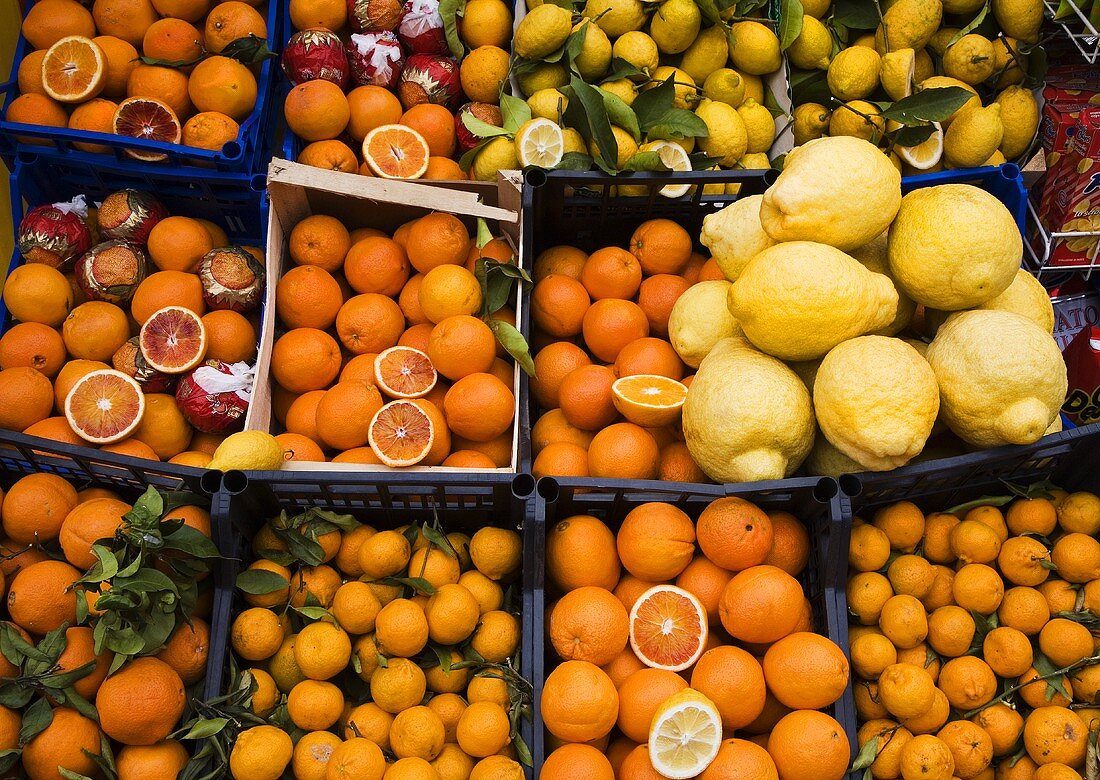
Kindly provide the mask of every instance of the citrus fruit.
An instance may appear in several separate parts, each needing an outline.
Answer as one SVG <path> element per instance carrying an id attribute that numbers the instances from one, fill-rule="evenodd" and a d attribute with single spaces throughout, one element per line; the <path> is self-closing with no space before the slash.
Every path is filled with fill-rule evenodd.
<path id="1" fill-rule="evenodd" d="M 614 406 L 630 422 L 646 427 L 659 427 L 672 424 L 678 420 L 684 402 L 687 396 L 687 388 L 678 381 L 663 376 L 642 374 L 619 378 L 613 383 L 612 390 Z"/>
<path id="2" fill-rule="evenodd" d="M 104 51 L 92 39 L 77 35 L 63 37 L 49 48 L 42 62 L 42 85 L 48 95 L 61 103 L 80 103 L 91 99 L 103 91 L 107 62 Z"/>
<path id="3" fill-rule="evenodd" d="M 546 118 L 536 118 L 528 121 L 519 130 L 515 138 L 516 153 L 522 166 L 536 166 L 544 168 L 554 168 L 560 163 L 564 154 L 565 143 L 562 129 L 554 122 Z"/>
<path id="4" fill-rule="evenodd" d="M 649 733 L 649 757 L 654 769 L 663 776 L 675 780 L 684 780 L 695 777 L 708 767 L 717 755 L 722 742 L 722 726 L 717 707 L 699 692 L 689 688 L 673 696 L 661 705 L 654 716 Z"/>
<path id="5" fill-rule="evenodd" d="M 644 592 L 634 604 L 630 612 L 630 643 L 636 654 L 647 666 L 672 671 L 682 671 L 696 662 L 705 649 L 708 631 L 706 612 L 698 599 L 686 590 L 672 585 L 657 585 Z"/>
<path id="6" fill-rule="evenodd" d="M 182 135 L 182 127 L 176 114 L 166 103 L 151 97 L 130 97 L 120 103 L 112 122 L 114 134 L 148 140 L 152 140 L 175 144 L 180 142 Z M 145 162 L 159 162 L 168 158 L 164 153 L 129 148 L 126 151 L 128 155 Z"/>
<path id="7" fill-rule="evenodd" d="M 422 135 L 413 129 L 397 124 L 390 124 L 377 127 L 368 132 L 363 141 L 362 148 L 363 158 L 372 171 L 378 176 L 391 179 L 414 179 L 422 177 L 427 169 L 430 154 L 428 144 Z"/>
<path id="8" fill-rule="evenodd" d="M 411 401 L 400 400 L 384 405 L 372 418 L 369 429 L 369 445 L 386 466 L 397 467 L 412 466 L 423 460 L 430 452 L 435 439 L 435 426 L 430 416 L 419 406 Z"/>
<path id="9" fill-rule="evenodd" d="M 385 350 L 374 359 L 374 377 L 380 390 L 391 398 L 419 398 L 425 396 L 435 387 L 438 377 L 429 356 L 419 350 L 403 346 L 396 346 Z"/>
<path id="10" fill-rule="evenodd" d="M 127 375 L 113 369 L 91 371 L 77 381 L 65 399 L 64 408 L 65 416 L 73 430 L 84 439 L 97 444 L 107 444 L 125 439 L 137 428 L 144 414 L 145 400 L 143 392 L 137 382 Z"/>
<path id="11" fill-rule="evenodd" d="M 175 306 L 168 306 L 157 311 L 142 325 L 139 335 L 140 350 L 146 361 L 153 369 L 170 374 L 179 374 L 191 370 L 203 360 L 207 347 L 205 327 L 197 314 L 186 308 Z"/>

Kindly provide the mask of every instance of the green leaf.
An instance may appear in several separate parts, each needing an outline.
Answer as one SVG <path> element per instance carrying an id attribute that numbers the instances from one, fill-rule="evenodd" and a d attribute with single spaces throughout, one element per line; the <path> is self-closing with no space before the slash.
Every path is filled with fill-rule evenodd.
<path id="1" fill-rule="evenodd" d="M 974 500 L 961 504 L 946 510 L 946 514 L 964 514 L 974 508 L 987 505 L 992 506 L 1003 506 L 1014 500 L 1012 496 L 984 496 Z"/>
<path id="2" fill-rule="evenodd" d="M 85 575 L 81 578 L 81 582 L 96 583 L 113 578 L 119 571 L 119 563 L 115 553 L 104 546 L 99 544 L 94 544 L 91 551 L 96 557 L 96 561 Z"/>
<path id="3" fill-rule="evenodd" d="M 648 129 L 647 136 L 653 139 L 664 139 L 675 140 L 693 137 L 706 137 L 710 134 L 705 122 L 693 112 L 685 109 L 671 108 Z"/>
<path id="4" fill-rule="evenodd" d="M 949 48 L 957 43 L 963 37 L 973 32 L 980 26 L 986 17 L 990 10 L 990 1 L 986 0 L 983 6 L 972 21 L 955 34 L 948 43 L 947 48 Z"/>
<path id="5" fill-rule="evenodd" d="M 533 759 L 530 750 L 522 736 L 518 732 L 513 735 L 512 742 L 520 762 L 527 767 L 533 767 Z"/>
<path id="6" fill-rule="evenodd" d="M 589 137 L 595 140 L 599 156 L 606 165 L 614 169 L 617 161 L 618 148 L 611 129 L 611 124 L 604 105 L 601 93 L 573 74 L 570 78 L 570 86 L 575 100 L 570 101 L 570 109 L 575 102 L 583 111 L 589 131 Z"/>
<path id="7" fill-rule="evenodd" d="M 153 529 L 158 523 L 164 512 L 164 503 L 163 498 L 156 488 L 150 486 L 141 497 L 137 499 L 129 512 L 122 516 L 124 520 L 135 527 Z"/>
<path id="8" fill-rule="evenodd" d="M 828 84 L 826 71 L 816 70 L 792 70 L 790 80 L 792 99 L 793 104 L 797 106 L 806 103 L 817 103 L 824 106 L 828 106 L 833 98 Z"/>
<path id="9" fill-rule="evenodd" d="M 435 588 L 430 582 L 423 578 L 419 577 L 388 577 L 380 580 L 381 583 L 389 585 L 399 585 L 409 587 L 418 592 L 428 596 L 435 595 Z"/>
<path id="10" fill-rule="evenodd" d="M 675 97 L 674 76 L 670 76 L 657 86 L 640 92 L 635 99 L 631 107 L 636 116 L 641 130 L 648 134 L 648 130 L 662 118 L 672 108 Z"/>
<path id="11" fill-rule="evenodd" d="M 655 151 L 637 152 L 628 160 L 624 170 L 633 171 L 653 171 L 666 172 L 670 170 L 661 159 L 659 153 Z"/>
<path id="12" fill-rule="evenodd" d="M 489 143 L 494 139 L 490 138 L 485 138 L 480 140 L 478 144 L 461 155 L 458 162 L 462 170 L 468 172 L 471 168 L 479 152 Z"/>
<path id="13" fill-rule="evenodd" d="M 532 118 L 532 113 L 529 105 L 523 100 L 509 94 L 502 94 L 500 98 L 500 106 L 505 129 L 513 135 L 528 121 Z"/>
<path id="14" fill-rule="evenodd" d="M 0 772 L 6 772 L 14 766 L 19 760 L 21 756 L 21 748 L 13 748 L 0 751 Z"/>
<path id="15" fill-rule="evenodd" d="M 70 688 L 63 691 L 66 703 L 71 707 L 90 719 L 94 720 L 98 720 L 98 713 L 95 707 L 73 689 Z"/>
<path id="16" fill-rule="evenodd" d="M 611 63 L 608 73 L 602 77 L 601 83 L 619 80 L 625 78 L 633 80 L 643 80 L 648 79 L 647 73 L 620 57 L 613 57 Z M 704 2 L 713 2 L 713 0 L 703 0 L 699 4 L 701 8 Z"/>
<path id="17" fill-rule="evenodd" d="M 734 15 L 740 17 L 749 16 L 764 8 L 769 4 L 769 0 L 739 0 L 732 6 L 735 8 Z"/>
<path id="18" fill-rule="evenodd" d="M 535 377 L 535 370 L 529 346 L 519 330 L 509 323 L 498 319 L 489 319 L 487 323 L 499 342 L 525 372 L 531 377 Z"/>
<path id="19" fill-rule="evenodd" d="M 959 108 L 975 95 L 971 92 L 960 87 L 940 87 L 926 89 L 896 102 L 882 112 L 883 119 L 891 119 L 906 124 L 929 122 L 941 122 L 947 119 Z"/>
<path id="20" fill-rule="evenodd" d="M 208 738 L 221 732 L 229 722 L 229 719 L 224 717 L 215 717 L 217 718 L 202 719 L 193 723 L 187 733 L 178 738 L 183 740 Z"/>
<path id="21" fill-rule="evenodd" d="M 22 724 L 19 735 L 19 745 L 25 745 L 32 740 L 52 723 L 53 712 L 48 700 L 43 697 L 33 702 L 23 713 Z"/>
<path id="22" fill-rule="evenodd" d="M 9 708 L 17 710 L 23 708 L 34 697 L 34 690 L 29 687 L 24 687 L 20 684 L 16 683 L 10 683 L 0 687 L 0 704 Z"/>
<path id="23" fill-rule="evenodd" d="M 689 159 L 692 164 L 692 171 L 708 170 L 719 164 L 721 158 L 709 156 L 701 152 L 696 152 L 689 155 Z"/>
<path id="24" fill-rule="evenodd" d="M 894 136 L 894 141 L 897 146 L 904 147 L 910 147 L 919 145 L 930 138 L 935 131 L 935 127 L 930 124 L 915 125 L 903 126 L 898 129 Z"/>
<path id="25" fill-rule="evenodd" d="M 637 117 L 633 110 L 620 98 L 616 95 L 603 89 L 598 89 L 603 100 L 603 104 L 611 124 L 618 126 L 630 133 L 636 143 L 642 140 Z"/>
<path id="26" fill-rule="evenodd" d="M 66 780 L 93 780 L 88 776 L 72 771 L 59 766 L 57 770 L 60 776 Z"/>
<path id="27" fill-rule="evenodd" d="M 259 569 L 248 569 L 238 575 L 236 582 L 236 587 L 248 595 L 262 595 L 272 593 L 287 588 L 289 584 L 288 580 L 278 573 Z"/>
<path id="28" fill-rule="evenodd" d="M 18 667 L 22 666 L 25 656 L 24 647 L 33 647 L 26 642 L 10 623 L 5 622 L 0 625 L 0 653 L 12 664 Z"/>
<path id="29" fill-rule="evenodd" d="M 451 557 L 457 559 L 457 554 L 450 542 L 443 533 L 431 525 L 425 524 L 422 528 L 423 533 L 430 543 L 438 548 Z"/>
<path id="30" fill-rule="evenodd" d="M 410 523 L 403 531 L 404 536 L 411 546 L 415 547 L 416 544 L 420 536 L 420 527 Z"/>
<path id="31" fill-rule="evenodd" d="M 1073 699 L 1064 684 L 1064 676 L 1055 673 L 1059 670 L 1043 652 L 1034 652 L 1033 665 L 1039 675 L 1046 677 L 1045 699 L 1050 702 L 1056 693 L 1060 694 L 1067 699 Z"/>
<path id="32" fill-rule="evenodd" d="M 305 606 L 301 607 L 293 607 L 294 611 L 312 620 L 317 621 L 327 619 L 334 619 L 331 612 L 323 607 L 317 606 Z"/>
<path id="33" fill-rule="evenodd" d="M 483 316 L 488 316 L 498 311 L 506 304 L 513 285 L 512 281 L 506 274 L 495 272 L 496 266 L 489 264 L 495 262 L 485 258 L 480 258 L 476 263 L 484 268 L 484 276 L 485 282 L 482 288 L 483 299 L 481 312 Z"/>
<path id="34" fill-rule="evenodd" d="M 146 647 L 146 641 L 133 629 L 128 627 L 114 631 L 107 631 L 106 644 L 108 648 L 121 656 L 134 656 Z"/>
<path id="35" fill-rule="evenodd" d="M 852 764 L 850 771 L 854 772 L 869 768 L 877 756 L 879 744 L 879 735 L 876 735 L 867 741 L 860 750 Z"/>
<path id="36" fill-rule="evenodd" d="M 476 245 L 479 251 L 492 241 L 493 236 L 487 223 L 484 218 L 479 217 L 477 220 L 477 229 Z"/>
<path id="37" fill-rule="evenodd" d="M 440 0 L 438 9 L 443 21 L 444 31 L 449 50 L 456 59 L 461 60 L 465 52 L 464 47 L 458 32 L 458 17 L 465 10 L 465 0 Z"/>
<path id="38" fill-rule="evenodd" d="M 41 684 L 47 688 L 58 689 L 68 688 L 78 680 L 88 675 L 95 669 L 96 661 L 91 661 L 83 665 L 60 674 L 53 674 L 44 676 L 40 678 Z"/>
<path id="39" fill-rule="evenodd" d="M 721 18 L 721 13 L 715 0 L 696 0 L 696 4 L 699 8 L 703 18 L 709 25 L 724 24 Z"/>
<path id="40" fill-rule="evenodd" d="M 875 3 L 864 0 L 834 0 L 832 15 L 833 20 L 847 27 L 862 30 L 871 30 L 876 28 L 880 22 L 879 13 Z"/>
<path id="41" fill-rule="evenodd" d="M 462 121 L 465 127 L 472 133 L 479 138 L 488 139 L 500 136 L 506 136 L 511 132 L 504 128 L 496 127 L 479 119 L 470 112 L 463 112 L 462 117 Z"/>
<path id="42" fill-rule="evenodd" d="M 445 673 L 450 673 L 452 661 L 450 648 L 440 647 L 434 644 L 430 644 L 430 647 L 436 657 L 439 668 Z"/>
<path id="43" fill-rule="evenodd" d="M 586 171 L 591 169 L 593 162 L 590 156 L 581 152 L 566 152 L 559 164 L 554 168 L 558 170 Z"/>
<path id="44" fill-rule="evenodd" d="M 388 660 L 385 656 L 380 653 L 377 653 L 377 662 L 380 668 L 389 668 Z"/>
<path id="45" fill-rule="evenodd" d="M 781 50 L 786 51 L 802 31 L 804 12 L 801 0 L 780 0 L 780 5 L 778 27 L 778 34 Z"/>
<path id="46" fill-rule="evenodd" d="M 278 56 L 268 48 L 266 40 L 250 33 L 248 36 L 237 39 L 229 43 L 219 54 L 236 60 L 246 65 L 261 64 L 265 59 L 274 58 Z"/>
<path id="47" fill-rule="evenodd" d="M 562 56 L 572 74 L 577 74 L 578 72 L 575 66 L 575 61 L 580 55 L 583 49 L 588 30 L 586 25 L 595 23 L 589 20 L 586 24 L 582 24 L 576 29 L 571 32 L 564 43 Z"/>

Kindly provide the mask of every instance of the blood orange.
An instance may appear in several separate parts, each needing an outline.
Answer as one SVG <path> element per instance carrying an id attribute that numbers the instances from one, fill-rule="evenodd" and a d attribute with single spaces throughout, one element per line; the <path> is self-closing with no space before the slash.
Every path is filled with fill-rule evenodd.
<path id="1" fill-rule="evenodd" d="M 85 440 L 99 444 L 107 444 L 125 439 L 137 428 L 142 419 L 145 408 L 145 399 L 140 387 L 132 378 L 115 369 L 103 369 L 90 372 L 77 381 L 66 397 L 64 407 L 65 416 L 73 430 Z"/>
<path id="2" fill-rule="evenodd" d="M 631 645 L 638 658 L 648 666 L 671 671 L 680 671 L 689 667 L 702 655 L 706 644 L 708 629 L 706 613 L 699 599 L 682 588 L 670 585 L 657 585 L 644 592 L 636 601 L 630 612 L 629 636 Z"/>
<path id="3" fill-rule="evenodd" d="M 157 99 L 149 97 L 132 97 L 123 101 L 116 110 L 113 119 L 113 129 L 116 134 L 130 137 L 160 141 L 176 144 L 180 142 L 182 134 L 181 124 L 175 112 L 165 103 Z M 127 154 L 139 160 L 150 162 L 158 162 L 167 159 L 167 155 L 163 153 L 131 149 L 127 149 Z"/>
<path id="4" fill-rule="evenodd" d="M 42 85 L 49 96 L 62 103 L 77 103 L 87 101 L 99 94 L 104 87 L 107 64 L 107 59 L 102 49 L 92 39 L 77 35 L 63 37 L 47 50 L 42 63 Z"/>
<path id="5" fill-rule="evenodd" d="M 418 398 L 427 395 L 436 385 L 438 375 L 428 355 L 421 351 L 410 347 L 396 346 L 385 350 L 376 357 L 374 363 L 374 374 L 379 389 L 388 396 L 395 398 Z"/>
<path id="6" fill-rule="evenodd" d="M 205 327 L 198 315 L 186 308 L 178 306 L 168 306 L 157 311 L 146 320 L 139 333 L 139 345 L 141 353 L 151 367 L 166 374 L 177 374 L 186 372 L 198 365 L 204 358 L 207 347 Z"/>
<path id="7" fill-rule="evenodd" d="M 421 134 L 405 125 L 389 124 L 376 127 L 367 134 L 362 143 L 363 158 L 371 170 L 379 177 L 394 179 L 416 179 L 422 177 L 427 170 L 430 154 L 427 142 Z"/>
<path id="8" fill-rule="evenodd" d="M 420 406 L 410 400 L 397 400 L 384 405 L 372 418 L 369 429 L 369 443 L 372 450 L 386 466 L 403 467 L 416 465 L 430 453 L 435 437 L 434 425 L 431 418 Z"/>

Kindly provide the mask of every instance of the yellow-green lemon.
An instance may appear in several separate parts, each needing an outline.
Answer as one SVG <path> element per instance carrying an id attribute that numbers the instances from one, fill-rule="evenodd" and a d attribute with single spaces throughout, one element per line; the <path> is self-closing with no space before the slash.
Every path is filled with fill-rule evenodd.
<path id="1" fill-rule="evenodd" d="M 879 75 L 881 67 L 881 58 L 876 51 L 867 47 L 851 47 L 843 50 L 834 57 L 827 70 L 827 79 L 829 88 L 832 94 L 841 101 L 847 101 L 866 98 L 872 94 L 879 85 Z"/>
<path id="2" fill-rule="evenodd" d="M 220 443 L 216 449 L 207 468 L 224 471 L 235 470 L 245 470 L 268 471 L 281 469 L 286 461 L 282 445 L 269 433 L 257 431 L 245 431 L 232 434 Z"/>
<path id="3" fill-rule="evenodd" d="M 496 181 L 499 171 L 519 168 L 519 162 L 513 141 L 507 137 L 497 137 L 492 140 L 480 150 L 474 160 L 471 171 L 475 179 L 481 181 Z"/>
<path id="4" fill-rule="evenodd" d="M 674 97 L 673 106 L 677 108 L 692 109 L 698 101 L 698 92 L 695 81 L 687 73 L 680 69 L 672 66 L 663 65 L 659 67 L 651 74 L 652 80 L 649 84 L 643 87 L 643 91 L 653 87 L 657 86 L 672 76 L 674 87 Z"/>
<path id="5" fill-rule="evenodd" d="M 517 79 L 522 93 L 526 96 L 530 96 L 543 89 L 555 89 L 565 86 L 569 81 L 568 71 L 562 63 L 558 62 L 553 63 L 541 62 L 536 64 L 529 70 L 525 70 L 517 74 Z"/>
<path id="6" fill-rule="evenodd" d="M 637 87 L 628 79 L 625 78 L 606 82 L 600 85 L 599 89 L 614 95 L 628 105 L 632 104 L 637 94 Z"/>
<path id="7" fill-rule="evenodd" d="M 739 199 L 723 209 L 704 218 L 699 240 L 710 252 L 726 279 L 735 281 L 743 269 L 755 255 L 777 243 L 764 230 L 760 222 L 760 211 L 763 195 L 755 195 Z"/>
<path id="8" fill-rule="evenodd" d="M 912 94 L 913 86 L 915 79 L 915 69 L 916 57 L 913 49 L 906 48 L 884 54 L 881 59 L 880 81 L 884 90 L 892 100 L 897 101 Z"/>
<path id="9" fill-rule="evenodd" d="M 872 335 L 854 338 L 839 344 L 824 357 L 814 379 L 813 402 L 817 421 L 822 433 L 841 452 L 868 470 L 883 471 L 903 466 L 922 451 L 935 423 L 939 408 L 939 392 L 935 374 L 929 364 L 916 349 L 900 339 Z"/>
<path id="10" fill-rule="evenodd" d="M 736 70 L 755 75 L 766 75 L 779 69 L 782 64 L 779 40 L 772 29 L 756 21 L 741 21 L 732 25 L 729 35 L 729 44 L 730 56 Z"/>
<path id="11" fill-rule="evenodd" d="M 699 148 L 709 156 L 718 158 L 718 164 L 723 167 L 733 167 L 747 150 L 748 136 L 744 122 L 736 109 L 725 103 L 703 99 L 695 111 L 696 115 L 704 121 L 708 129 L 708 135 L 698 140 Z"/>
<path id="12" fill-rule="evenodd" d="M 962 37 L 955 44 L 948 47 L 943 57 L 944 74 L 972 85 L 980 84 L 990 77 L 994 71 L 995 59 L 993 44 L 983 36 L 972 33 Z"/>
<path id="13" fill-rule="evenodd" d="M 574 64 L 581 78 L 587 82 L 595 82 L 607 72 L 612 56 L 612 46 L 606 33 L 595 23 L 586 18 L 573 27 L 574 31 L 584 29 L 585 33 L 581 50 L 575 59 Z"/>
<path id="14" fill-rule="evenodd" d="M 975 14 L 981 9 L 986 0 L 944 0 L 943 5 L 944 13 L 954 15 Z"/>
<path id="15" fill-rule="evenodd" d="M 808 241 L 791 241 L 777 244 L 757 254 L 743 269 L 729 291 L 728 303 L 735 320 L 750 342 L 760 350 L 781 360 L 798 361 L 819 358 L 843 341 L 880 330 L 894 319 L 899 298 L 889 279 L 868 270 L 850 256 L 832 246 Z"/>
<path id="16" fill-rule="evenodd" d="M 875 47 L 880 54 L 903 48 L 921 49 L 925 46 L 940 26 L 943 10 L 940 0 L 897 0 L 885 12 L 875 35 Z"/>
<path id="17" fill-rule="evenodd" d="M 552 4 L 543 4 L 531 10 L 518 25 L 514 36 L 513 47 L 516 54 L 527 59 L 540 59 L 552 53 L 564 43 L 572 28 L 571 14 L 568 10 Z"/>
<path id="18" fill-rule="evenodd" d="M 583 10 L 582 15 L 595 21 L 607 34 L 609 38 L 614 39 L 628 32 L 639 30 L 644 26 L 647 16 L 645 7 L 641 0 L 587 0 Z"/>
<path id="19" fill-rule="evenodd" d="M 811 449 L 815 428 L 809 392 L 795 373 L 780 361 L 753 349 L 744 339 L 730 338 L 719 343 L 701 364 L 690 389 L 683 410 L 683 426 L 685 441 L 693 458 L 708 476 L 717 482 L 742 482 L 785 478 L 794 473 Z"/>
<path id="20" fill-rule="evenodd" d="M 729 57 L 728 39 L 723 27 L 715 25 L 702 30 L 682 55 L 680 67 L 692 77 L 698 85 L 703 83 L 711 74 L 725 66 Z"/>
<path id="21" fill-rule="evenodd" d="M 1028 56 L 1019 51 L 1019 42 L 1012 38 L 1001 36 L 993 41 L 994 57 L 994 67 L 993 72 L 997 79 L 996 85 L 1000 90 L 1010 85 L 1021 83 L 1025 77 L 1021 64 L 1026 65 Z"/>
<path id="22" fill-rule="evenodd" d="M 1037 43 L 1043 16 L 1043 6 L 1041 0 L 992 0 L 991 7 L 996 21 L 1006 36 L 1030 43 Z"/>
<path id="23" fill-rule="evenodd" d="M 818 241 L 846 251 L 864 245 L 882 233 L 893 220 L 901 203 L 900 174 L 886 156 L 873 145 L 863 140 L 846 136 L 817 138 L 788 153 L 783 171 L 773 185 L 765 192 L 761 210 L 761 222 L 766 232 L 776 241 Z"/>
<path id="24" fill-rule="evenodd" d="M 935 75 L 935 66 L 931 56 L 926 48 L 916 50 L 914 68 L 915 66 L 914 81 L 915 84 L 919 84 L 923 81 Z"/>
<path id="25" fill-rule="evenodd" d="M 804 15 L 801 32 L 791 44 L 787 50 L 787 54 L 792 64 L 800 68 L 810 70 L 815 69 L 826 70 L 829 66 L 833 45 L 832 37 L 825 25 L 813 16 Z"/>
<path id="26" fill-rule="evenodd" d="M 619 37 L 612 46 L 613 56 L 620 58 L 637 68 L 650 73 L 659 66 L 659 53 L 656 43 L 647 33 L 640 31 L 630 31 Z"/>
<path id="27" fill-rule="evenodd" d="M 974 95 L 949 117 L 940 123 L 945 130 L 955 118 L 968 109 L 981 107 L 981 100 L 976 91 L 972 86 L 957 79 L 945 76 L 932 76 L 918 82 L 917 92 L 927 89 L 950 87 L 960 87 L 970 92 Z"/>
<path id="28" fill-rule="evenodd" d="M 616 160 L 604 161 L 616 169 L 621 169 L 625 167 L 626 163 L 638 151 L 638 145 L 630 133 L 618 126 L 612 124 L 611 129 L 617 148 L 617 156 Z M 589 144 L 589 154 L 594 157 L 600 156 L 598 146 L 594 138 Z"/>
<path id="29" fill-rule="evenodd" d="M 694 0 L 664 0 L 657 7 L 650 21 L 650 34 L 663 54 L 679 54 L 686 50 L 695 39 L 699 32 L 702 20 L 701 12 Z"/>
<path id="30" fill-rule="evenodd" d="M 888 260 L 895 280 L 903 291 L 918 303 L 932 308 L 953 311 L 979 306 L 1004 292 L 1015 278 L 1023 250 L 1020 232 L 1009 210 L 992 195 L 975 186 L 963 184 L 947 184 L 915 190 L 904 197 L 888 236 Z"/>
<path id="31" fill-rule="evenodd" d="M 703 96 L 709 99 L 725 103 L 738 108 L 745 99 L 746 83 L 738 72 L 729 68 L 720 68 L 709 75 L 703 85 Z"/>
<path id="32" fill-rule="evenodd" d="M 1030 273 L 1019 268 L 1013 281 L 1003 293 L 982 304 L 977 308 L 1013 312 L 1033 321 L 1047 333 L 1053 333 L 1055 321 L 1055 317 L 1050 297 L 1043 285 Z"/>
<path id="33" fill-rule="evenodd" d="M 996 96 L 995 102 L 1001 106 L 1000 116 L 1003 128 L 1003 137 L 999 148 L 1006 159 L 1015 159 L 1026 152 L 1035 136 L 1040 120 L 1038 105 L 1032 92 L 1022 87 L 1013 85 L 1006 88 Z"/>
<path id="34" fill-rule="evenodd" d="M 916 311 L 916 303 L 903 292 L 894 281 L 888 260 L 888 233 L 884 232 L 867 244 L 850 251 L 851 256 L 872 272 L 884 275 L 888 278 L 898 294 L 898 302 L 893 320 L 873 335 L 895 335 L 908 327 Z"/>
<path id="35" fill-rule="evenodd" d="M 830 111 L 824 106 L 817 103 L 803 103 L 795 108 L 792 113 L 792 129 L 794 144 L 798 146 L 823 135 L 829 130 Z"/>
<path id="36" fill-rule="evenodd" d="M 735 321 L 727 306 L 727 298 L 730 282 L 722 280 L 709 280 L 694 284 L 677 299 L 670 314 L 668 327 L 670 343 L 686 365 L 697 368 L 718 342 L 739 332 Z"/>
<path id="37" fill-rule="evenodd" d="M 802 5 L 804 13 L 818 19 L 823 18 L 830 8 L 833 0 L 803 0 Z"/>
<path id="38" fill-rule="evenodd" d="M 812 476 L 827 476 L 835 478 L 847 473 L 856 473 L 864 470 L 863 466 L 840 451 L 818 430 L 814 440 L 814 444 L 803 466 L 805 473 Z"/>
<path id="39" fill-rule="evenodd" d="M 956 168 L 967 168 L 980 166 L 998 149 L 1003 139 L 1004 127 L 1001 118 L 1001 104 L 994 102 L 987 106 L 967 110 L 955 117 L 945 134 L 944 141 L 944 153 L 949 164 Z"/>
<path id="40" fill-rule="evenodd" d="M 529 97 L 526 101 L 531 110 L 533 117 L 542 117 L 557 122 L 560 116 L 568 106 L 568 98 L 557 89 L 549 88 L 540 90 Z"/>
<path id="41" fill-rule="evenodd" d="M 588 154 L 588 149 L 586 144 L 578 129 L 565 127 L 567 128 L 563 128 L 564 146 L 564 153 L 576 152 L 577 153 Z"/>
<path id="42" fill-rule="evenodd" d="M 961 32 L 960 28 L 947 26 L 949 27 L 942 27 L 934 33 L 927 45 L 927 49 L 931 51 L 942 59 L 951 41 Z"/>
<path id="43" fill-rule="evenodd" d="M 1049 333 L 1025 317 L 1008 311 L 975 310 L 956 313 L 947 319 L 927 350 L 927 359 L 936 375 L 941 395 L 941 417 L 950 429 L 965 442 L 978 447 L 991 447 L 1009 444 L 1029 444 L 1039 439 L 1056 419 L 1067 390 L 1066 367 L 1056 342 Z"/>
<path id="44" fill-rule="evenodd" d="M 754 154 L 764 152 L 770 149 L 776 133 L 775 122 L 769 110 L 752 99 L 747 99 L 736 110 L 741 117 L 745 127 L 748 140 L 746 152 Z"/>

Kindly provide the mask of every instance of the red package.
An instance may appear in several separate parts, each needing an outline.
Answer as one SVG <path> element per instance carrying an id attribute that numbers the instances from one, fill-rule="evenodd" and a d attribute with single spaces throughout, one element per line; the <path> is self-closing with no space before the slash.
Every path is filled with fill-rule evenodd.
<path id="1" fill-rule="evenodd" d="M 1063 356 L 1066 363 L 1069 389 L 1066 400 L 1062 407 L 1062 411 L 1076 426 L 1100 421 L 1100 327 L 1095 325 L 1083 329 L 1064 351 Z"/>
<path id="2" fill-rule="evenodd" d="M 438 0 L 407 0 L 404 6 L 404 14 L 398 28 L 398 34 L 405 47 L 413 54 L 448 54 L 449 49 L 444 30 L 444 22 L 439 10 Z"/>
<path id="3" fill-rule="evenodd" d="M 180 380 L 175 395 L 178 407 L 183 415 L 194 428 L 202 432 L 218 434 L 232 432 L 242 428 L 251 398 L 255 370 L 245 362 L 230 364 L 215 360 L 208 360 Z"/>
<path id="4" fill-rule="evenodd" d="M 404 66 L 404 53 L 396 34 L 389 31 L 355 34 L 351 36 L 348 53 L 352 82 L 360 86 L 367 85 L 381 86 L 392 89 L 397 85 Z"/>

